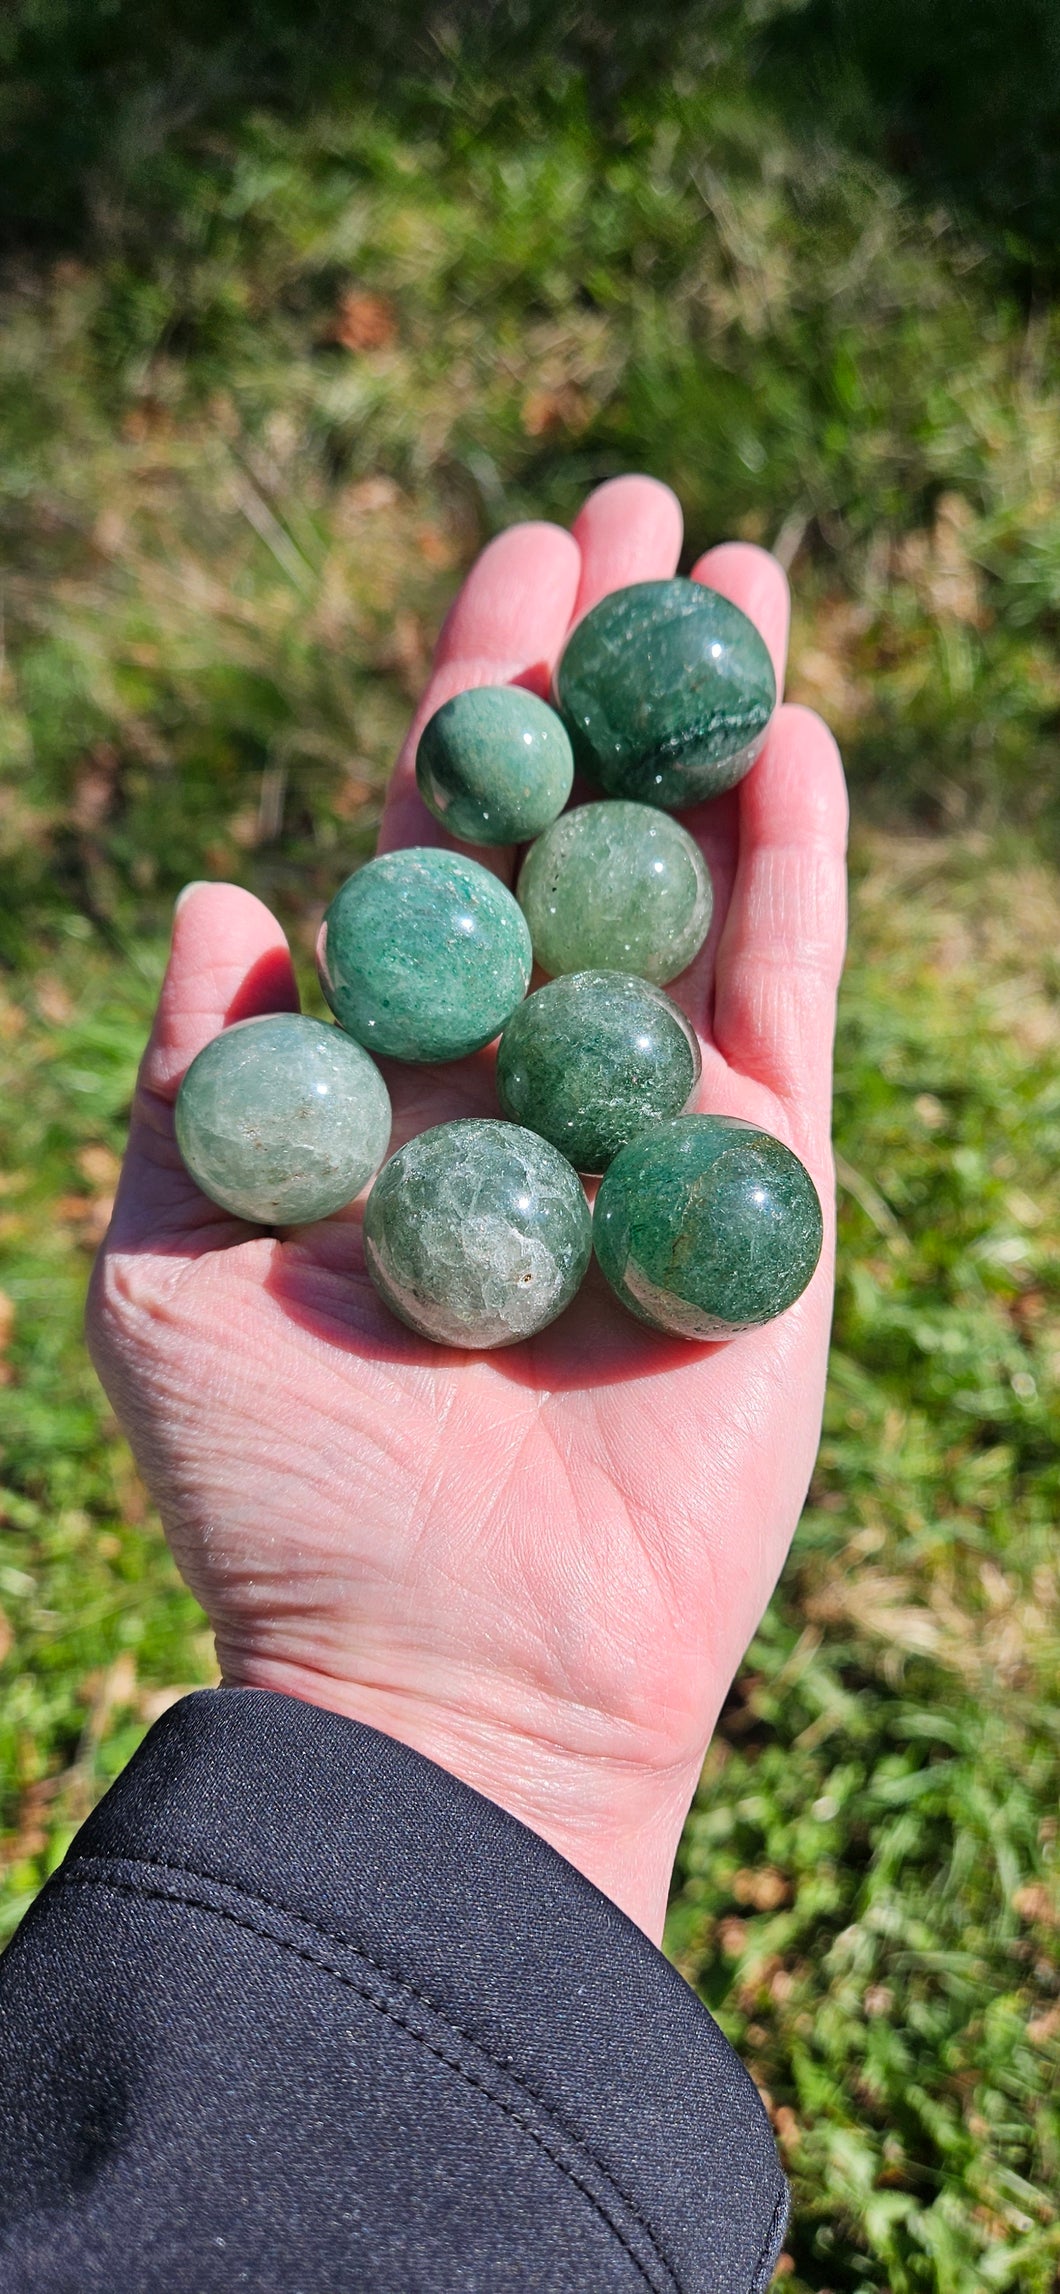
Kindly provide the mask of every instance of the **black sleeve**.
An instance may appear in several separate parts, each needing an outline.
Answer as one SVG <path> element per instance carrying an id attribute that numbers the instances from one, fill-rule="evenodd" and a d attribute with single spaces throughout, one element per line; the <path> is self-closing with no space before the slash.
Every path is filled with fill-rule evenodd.
<path id="1" fill-rule="evenodd" d="M 377 1732 L 276 1693 L 219 1690 L 189 1696 L 158 1722 L 34 1906 L 0 1964 L 0 2290 L 12 2294 L 440 2294 L 752 2294 L 767 2287 L 785 2225 L 787 2200 L 770 2132 L 749 2077 L 692 1991 L 632 1923 L 535 1834 L 430 1762 Z"/>

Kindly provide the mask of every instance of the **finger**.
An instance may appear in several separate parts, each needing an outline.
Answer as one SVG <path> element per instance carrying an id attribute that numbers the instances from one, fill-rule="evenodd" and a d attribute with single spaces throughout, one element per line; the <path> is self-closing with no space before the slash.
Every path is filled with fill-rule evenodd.
<path id="1" fill-rule="evenodd" d="M 299 998 L 287 943 L 279 924 L 262 902 L 235 885 L 200 883 L 189 888 L 179 900 L 174 918 L 171 950 L 149 1041 L 140 1068 L 127 1151 L 118 1191 L 112 1239 L 126 1246 L 140 1234 L 182 1223 L 225 1222 L 225 1215 L 209 1205 L 185 1172 L 174 1140 L 172 1106 L 184 1075 L 194 1056 L 228 1024 L 267 1013 L 299 1010 Z"/>
<path id="2" fill-rule="evenodd" d="M 604 483 L 589 496 L 571 529 L 580 553 L 581 573 L 572 619 L 577 620 L 606 594 L 636 581 L 672 577 L 679 561 L 683 528 L 680 505 L 669 487 L 645 475 L 626 475 Z"/>
<path id="3" fill-rule="evenodd" d="M 172 1102 L 189 1063 L 210 1039 L 234 1021 L 270 1012 L 299 1010 L 299 999 L 287 942 L 279 923 L 260 899 L 234 884 L 204 883 L 189 886 L 176 905 L 170 954 L 151 1033 L 140 1071 L 140 1090 Z"/>
<path id="4" fill-rule="evenodd" d="M 456 693 L 485 684 L 520 683 L 542 696 L 548 694 L 552 666 L 568 628 L 581 570 L 577 544 L 565 530 L 542 521 L 513 526 L 488 544 L 472 568 L 442 628 L 430 678 L 390 782 L 378 842 L 380 853 L 412 844 L 448 845 L 453 842 L 423 804 L 415 785 L 415 756 L 420 733 L 431 715 Z"/>
<path id="5" fill-rule="evenodd" d="M 810 1138 L 827 1137 L 835 1001 L 845 945 L 847 799 L 840 757 L 830 731 L 812 711 L 783 704 L 774 715 L 761 757 L 739 787 L 738 858 L 729 909 L 716 955 L 714 1040 L 731 1067 L 777 1093 L 803 1119 Z"/>
<path id="6" fill-rule="evenodd" d="M 784 571 L 775 557 L 755 545 L 736 541 L 719 544 L 704 554 L 694 565 L 691 578 L 718 591 L 750 618 L 766 642 L 774 666 L 778 697 L 783 693 L 790 617 L 790 590 Z"/>

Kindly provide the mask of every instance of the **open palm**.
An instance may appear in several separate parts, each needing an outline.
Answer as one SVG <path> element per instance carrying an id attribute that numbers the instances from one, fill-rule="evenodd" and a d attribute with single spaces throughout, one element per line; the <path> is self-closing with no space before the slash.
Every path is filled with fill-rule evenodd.
<path id="1" fill-rule="evenodd" d="M 673 989 L 703 1040 L 702 1107 L 750 1118 L 787 1140 L 811 1168 L 826 1208 L 826 1252 L 810 1289 L 778 1322 L 726 1344 L 689 1344 L 649 1332 L 623 1313 L 595 1271 L 561 1320 L 519 1347 L 482 1356 L 435 1348 L 392 1320 L 365 1276 L 358 1219 L 352 1212 L 281 1238 L 245 1227 L 205 1200 L 183 1170 L 173 1139 L 172 1102 L 189 1060 L 226 1021 L 297 1005 L 288 951 L 277 923 L 254 897 L 230 885 L 194 887 L 177 910 L 172 954 L 143 1068 L 116 1212 L 94 1279 L 88 1322 L 94 1357 L 161 1513 L 180 1568 L 210 1615 L 225 1682 L 281 1689 L 363 1719 L 415 1746 L 513 1811 L 658 1936 L 674 1849 L 718 1708 L 780 1571 L 816 1451 L 831 1305 L 830 1065 L 835 993 L 843 948 L 845 799 L 835 746 L 816 717 L 781 706 L 761 758 L 739 789 L 685 818 L 705 848 L 717 910 L 707 950 Z M 667 488 L 631 477 L 598 489 L 569 533 L 541 524 L 513 528 L 484 551 L 449 616 L 430 684 L 389 793 L 382 845 L 445 841 L 414 791 L 414 739 L 427 714 L 464 686 L 520 680 L 543 692 L 571 621 L 611 588 L 673 573 L 680 548 L 680 513 Z M 497 1113 L 490 1052 L 447 1068 L 385 1067 L 395 1106 L 395 1143 L 454 1114 Z M 711 552 L 694 571 L 753 616 L 782 670 L 788 606 L 782 571 L 764 552 L 736 543 Z"/>

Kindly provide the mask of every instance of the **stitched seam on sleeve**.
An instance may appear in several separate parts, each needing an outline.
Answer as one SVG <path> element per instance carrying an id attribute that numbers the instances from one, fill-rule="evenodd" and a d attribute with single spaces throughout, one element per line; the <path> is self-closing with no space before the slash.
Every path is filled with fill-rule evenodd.
<path id="1" fill-rule="evenodd" d="M 616 2223 L 612 2221 L 588 2181 L 566 2162 L 525 2114 L 498 2095 L 468 2067 L 416 2029 L 398 2003 L 381 1999 L 365 1983 L 327 1963 L 321 1954 L 278 1935 L 262 1923 L 187 1891 L 181 1894 L 74 1868 L 58 1875 L 63 1885 L 97 1886 L 134 1897 L 170 1904 L 188 1903 L 270 1943 L 322 1971 L 356 1993 L 393 2022 L 521 2128 L 584 2197 L 635 2266 L 646 2287 L 654 2287 L 644 2263 Z M 642 2231 L 675 2294 L 682 2294 L 681 2282 L 648 2223 L 592 2151 L 557 2123 L 565 2142 L 580 2146 Z M 406 1980 L 399 1979 L 402 1988 L 446 2025 L 458 2040 L 482 2054 L 506 2082 L 521 2089 L 551 2119 L 556 2115 L 523 2078 L 499 2062 Z M 282 1913 L 361 1959 L 391 1982 L 396 1978 L 357 1944 L 297 1914 Z M 170 1869 L 184 1877 L 209 1877 L 158 1859 L 153 1868 Z M 265 1909 L 282 1911 L 264 1898 L 247 1897 L 248 1903 L 257 1899 Z"/>
<path id="2" fill-rule="evenodd" d="M 222 1890 L 248 1903 L 255 1903 L 280 1918 L 289 1919 L 359 1959 L 381 1977 L 439 2018 L 465 2045 L 483 2055 L 513 2085 L 521 2089 L 560 2130 L 565 2140 L 584 2151 L 639 2227 L 662 2268 L 678 2283 L 678 2271 L 637 2203 L 596 2154 L 591 2143 L 579 2129 L 566 2124 L 551 2102 L 524 2073 L 515 2071 L 493 2057 L 486 2046 L 453 2018 L 449 2011 L 418 1986 L 394 1964 L 349 1935 L 256 1890 L 245 1889 L 178 1858 L 83 1856 L 74 1853 L 56 1876 L 63 1881 L 79 1878 L 78 1866 L 128 1864 L 137 1869 L 169 1873 L 179 1880 L 191 1879 Z M 85 1879 L 93 1877 L 86 1868 Z"/>
<path id="3" fill-rule="evenodd" d="M 781 2193 L 751 2281 L 750 2294 L 765 2294 L 772 2274 L 773 2258 L 787 2224 L 789 2201 L 786 2188 Z"/>

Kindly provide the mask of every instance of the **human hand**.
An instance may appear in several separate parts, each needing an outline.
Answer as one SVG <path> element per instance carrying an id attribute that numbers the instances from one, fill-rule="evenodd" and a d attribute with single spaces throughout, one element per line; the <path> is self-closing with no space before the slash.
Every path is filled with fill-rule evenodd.
<path id="1" fill-rule="evenodd" d="M 205 1199 L 184 1170 L 173 1139 L 173 1101 L 189 1060 L 226 1022 L 298 1004 L 281 928 L 258 900 L 232 885 L 195 885 L 177 907 L 171 956 L 141 1074 L 114 1219 L 92 1283 L 88 1332 L 96 1366 L 126 1430 L 182 1571 L 212 1621 L 225 1683 L 282 1690 L 365 1721 L 419 1749 L 536 1829 L 658 1940 L 679 1833 L 723 1696 L 773 1589 L 805 1497 L 819 1432 L 832 1296 L 831 1043 L 844 937 L 845 796 L 837 751 L 823 724 L 803 708 L 778 707 L 762 757 L 738 789 L 684 817 L 704 847 L 715 886 L 715 916 L 707 948 L 672 990 L 703 1038 L 702 1108 L 748 1118 L 790 1143 L 812 1171 L 825 1207 L 826 1249 L 811 1287 L 782 1318 L 728 1343 L 689 1344 L 648 1331 L 621 1310 L 595 1269 L 561 1320 L 517 1348 L 473 1355 L 435 1348 L 392 1320 L 365 1275 L 357 1213 L 279 1237 L 243 1225 Z M 512 528 L 484 550 L 454 605 L 388 798 L 380 846 L 446 842 L 414 789 L 415 739 L 428 714 L 464 686 L 522 680 L 542 693 L 571 621 L 610 589 L 674 572 L 681 516 L 671 492 L 647 478 L 621 478 L 596 491 L 569 534 L 542 523 Z M 384 1066 L 395 1109 L 394 1146 L 431 1123 L 496 1110 L 490 1051 L 446 1068 Z M 713 549 L 693 570 L 755 619 L 783 676 L 787 588 L 776 561 L 747 544 Z"/>

